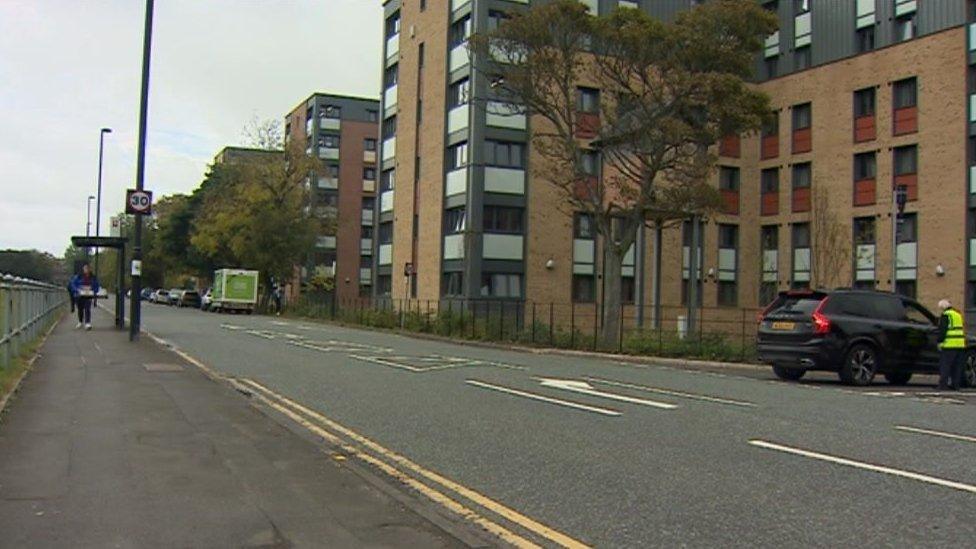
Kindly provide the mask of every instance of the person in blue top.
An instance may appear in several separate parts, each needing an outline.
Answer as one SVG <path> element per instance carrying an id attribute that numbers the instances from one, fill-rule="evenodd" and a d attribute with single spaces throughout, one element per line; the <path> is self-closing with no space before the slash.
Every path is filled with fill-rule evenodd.
<path id="1" fill-rule="evenodd" d="M 100 288 L 97 277 L 92 273 L 90 265 L 86 263 L 83 265 L 81 274 L 77 274 L 72 278 L 69 286 L 73 295 L 78 315 L 78 323 L 75 329 L 79 329 L 83 327 L 87 330 L 91 330 L 91 315 L 92 303 Z"/>

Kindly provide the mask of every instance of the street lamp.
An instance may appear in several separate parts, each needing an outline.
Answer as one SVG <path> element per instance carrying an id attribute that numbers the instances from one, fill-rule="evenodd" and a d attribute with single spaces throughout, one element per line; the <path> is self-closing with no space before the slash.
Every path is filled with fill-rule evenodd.
<path id="1" fill-rule="evenodd" d="M 99 139 L 99 155 L 97 181 L 96 217 L 96 236 L 100 236 L 100 208 L 101 200 L 102 178 L 103 155 L 104 139 L 105 134 L 113 132 L 110 128 L 101 128 Z M 99 271 L 99 248 L 96 248 L 95 255 L 95 272 L 97 277 Z"/>
<path id="2" fill-rule="evenodd" d="M 96 197 L 92 195 L 89 195 L 87 201 L 87 210 L 86 233 L 86 237 L 90 236 L 91 220 L 91 207 L 92 201 L 96 199 Z"/>

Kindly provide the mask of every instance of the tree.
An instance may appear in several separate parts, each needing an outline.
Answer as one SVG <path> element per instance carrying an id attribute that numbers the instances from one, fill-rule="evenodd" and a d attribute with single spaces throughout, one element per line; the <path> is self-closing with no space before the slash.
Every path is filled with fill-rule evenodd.
<path id="1" fill-rule="evenodd" d="M 641 224 L 662 223 L 716 210 L 721 200 L 707 181 L 716 161 L 709 149 L 723 136 L 758 130 L 770 112 L 767 96 L 746 83 L 764 39 L 776 29 L 776 19 L 753 0 L 717 0 L 679 14 L 671 24 L 656 20 L 639 10 L 618 7 L 609 17 L 590 17 L 585 6 L 574 0 L 558 0 L 520 12 L 488 33 L 471 38 L 476 69 L 487 75 L 495 97 L 521 105 L 532 118 L 531 145 L 543 162 L 533 164 L 534 175 L 557 188 L 562 199 L 561 208 L 565 213 L 583 212 L 591 216 L 602 242 L 605 273 L 603 344 L 614 344 L 620 332 L 622 262 Z M 586 111 L 578 87 L 585 84 L 600 91 L 591 113 Z M 603 161 L 603 174 L 593 168 L 595 151 Z"/>
<path id="2" fill-rule="evenodd" d="M 191 243 L 206 258 L 219 258 L 228 264 L 259 270 L 266 281 L 288 279 L 314 244 L 316 237 L 331 220 L 321 218 L 310 206 L 311 183 L 321 171 L 321 164 L 317 159 L 310 157 L 296 143 L 291 143 L 277 154 L 257 154 L 210 168 L 221 181 L 219 192 L 209 192 L 203 198 L 199 214 L 194 222 Z M 254 144 L 271 147 L 282 141 L 274 123 L 266 123 L 259 132 L 262 137 Z"/>
<path id="3" fill-rule="evenodd" d="M 59 269 L 59 260 L 50 254 L 36 250 L 9 250 L 0 250 L 0 274 L 7 274 L 44 282 L 53 282 Z"/>
<path id="4" fill-rule="evenodd" d="M 844 265 L 851 259 L 851 241 L 849 235 L 849 227 L 843 225 L 831 205 L 828 189 L 815 186 L 812 190 L 811 211 L 811 286 L 828 289 L 845 284 L 842 275 L 846 270 Z"/>

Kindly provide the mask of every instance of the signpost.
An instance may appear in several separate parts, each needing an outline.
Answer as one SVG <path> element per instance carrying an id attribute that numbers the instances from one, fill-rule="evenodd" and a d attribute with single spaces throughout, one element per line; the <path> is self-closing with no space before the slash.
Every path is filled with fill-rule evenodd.
<path id="1" fill-rule="evenodd" d="M 152 208 L 152 192 L 143 190 L 129 189 L 126 195 L 126 213 L 133 215 L 150 215 Z"/>

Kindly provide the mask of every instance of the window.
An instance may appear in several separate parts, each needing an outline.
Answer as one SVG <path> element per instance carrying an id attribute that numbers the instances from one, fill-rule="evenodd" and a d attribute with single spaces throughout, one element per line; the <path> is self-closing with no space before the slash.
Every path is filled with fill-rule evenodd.
<path id="1" fill-rule="evenodd" d="M 466 211 L 464 207 L 445 210 L 444 215 L 444 234 L 455 234 L 463 232 L 466 227 Z"/>
<path id="2" fill-rule="evenodd" d="M 319 205 L 327 207 L 338 207 L 338 193 L 334 192 L 321 192 L 318 194 L 319 200 Z"/>
<path id="3" fill-rule="evenodd" d="M 866 153 L 856 154 L 854 157 L 854 181 L 860 181 L 870 179 L 874 179 L 876 176 L 876 152 L 868 152 Z"/>
<path id="4" fill-rule="evenodd" d="M 498 29 L 501 25 L 511 17 L 506 13 L 501 11 L 495 10 L 489 10 L 488 14 L 488 18 L 487 25 L 489 32 Z"/>
<path id="5" fill-rule="evenodd" d="M 895 41 L 906 41 L 915 37 L 917 32 L 916 19 L 915 15 L 913 12 L 912 14 L 896 18 L 895 23 Z"/>
<path id="6" fill-rule="evenodd" d="M 484 160 L 486 165 L 491 166 L 515 168 L 524 168 L 524 144 L 520 143 L 485 140 L 485 155 Z"/>
<path id="7" fill-rule="evenodd" d="M 449 32 L 450 47 L 455 47 L 464 43 L 471 34 L 472 26 L 470 15 L 451 25 Z"/>
<path id="8" fill-rule="evenodd" d="M 363 144 L 364 142 L 364 150 L 369 151 L 376 151 L 377 145 L 377 140 L 374 138 L 365 138 Z"/>
<path id="9" fill-rule="evenodd" d="M 382 122 L 382 135 L 383 139 L 388 139 L 395 136 L 397 127 L 397 123 L 396 116 L 391 116 L 393 117 L 388 118 Z"/>
<path id="10" fill-rule="evenodd" d="M 595 277 L 592 275 L 584 275 L 574 274 L 572 278 L 572 300 L 575 302 L 593 302 L 595 299 Z"/>
<path id="11" fill-rule="evenodd" d="M 768 225 L 761 228 L 760 237 L 760 241 L 762 253 L 762 269 L 759 293 L 759 303 L 761 306 L 772 302 L 776 296 L 778 287 L 778 226 L 774 225 Z"/>
<path id="12" fill-rule="evenodd" d="M 481 288 L 481 296 L 486 297 L 513 298 L 521 298 L 521 290 L 522 274 L 492 273 L 485 273 L 482 275 Z"/>
<path id="13" fill-rule="evenodd" d="M 392 286 L 392 275 L 377 275 L 376 280 L 376 291 L 378 295 L 385 296 L 389 296 L 391 292 Z"/>
<path id="14" fill-rule="evenodd" d="M 586 151 L 582 153 L 582 170 L 587 175 L 595 177 L 599 177 L 600 169 L 600 156 L 598 152 L 594 151 Z"/>
<path id="15" fill-rule="evenodd" d="M 421 11 L 425 11 L 426 9 L 426 4 L 427 4 L 426 0 L 420 0 L 420 9 Z"/>
<path id="16" fill-rule="evenodd" d="M 463 272 L 459 271 L 447 272 L 442 274 L 443 294 L 446 296 L 460 296 L 464 295 L 463 280 Z"/>
<path id="17" fill-rule="evenodd" d="M 810 11 L 810 6 L 811 0 L 794 0 L 794 10 L 797 15 Z"/>
<path id="18" fill-rule="evenodd" d="M 362 209 L 366 209 L 371 210 L 375 208 L 375 201 L 376 201 L 375 197 L 369 196 L 362 198 Z"/>
<path id="19" fill-rule="evenodd" d="M 914 77 L 895 82 L 893 85 L 893 94 L 894 108 L 899 109 L 913 107 L 917 106 L 917 81 Z"/>
<path id="20" fill-rule="evenodd" d="M 395 189 L 395 170 L 388 170 L 381 173 L 381 191 L 386 191 Z"/>
<path id="21" fill-rule="evenodd" d="M 319 137 L 319 147 L 332 148 L 339 148 L 340 138 L 341 136 L 337 135 L 326 134 Z"/>
<path id="22" fill-rule="evenodd" d="M 681 303 L 686 306 L 689 301 L 689 295 L 691 288 L 691 283 L 692 275 L 690 265 L 690 260 L 692 256 L 693 226 L 691 221 L 684 221 L 682 224 L 682 286 Z M 705 226 L 703 222 L 699 222 L 698 232 L 700 240 L 696 255 L 697 269 L 694 277 L 696 280 L 696 294 L 697 292 L 696 306 L 702 306 L 703 283 L 702 270 L 703 272 L 702 251 L 705 247 L 704 230 Z"/>
<path id="23" fill-rule="evenodd" d="M 812 112 L 811 103 L 805 103 L 794 106 L 792 115 L 793 125 L 793 131 L 811 128 L 812 118 Z"/>
<path id="24" fill-rule="evenodd" d="M 792 224 L 793 270 L 793 280 L 791 285 L 794 289 L 809 287 L 810 275 L 810 227 L 809 223 Z"/>
<path id="25" fill-rule="evenodd" d="M 579 239 L 596 239 L 596 231 L 592 215 L 583 213 L 577 213 L 574 217 L 574 238 Z"/>
<path id="26" fill-rule="evenodd" d="M 866 116 L 874 116 L 875 112 L 875 96 L 876 92 L 874 87 L 869 87 L 854 92 L 854 114 L 855 118 L 858 118 Z"/>
<path id="27" fill-rule="evenodd" d="M 769 79 L 775 78 L 778 74 L 778 64 L 779 56 L 773 56 L 771 57 L 766 57 L 764 60 L 764 65 L 766 78 Z"/>
<path id="28" fill-rule="evenodd" d="M 398 70 L 399 65 L 394 65 L 389 67 L 384 70 L 384 75 L 383 79 L 385 88 L 390 88 L 398 84 L 399 71 Z"/>
<path id="29" fill-rule="evenodd" d="M 917 146 L 912 145 L 895 148 L 893 152 L 894 158 L 894 173 L 896 177 L 899 176 L 917 174 Z"/>
<path id="30" fill-rule="evenodd" d="M 498 233 L 523 234 L 523 227 L 524 209 L 515 207 L 485 206 L 483 212 L 483 231 L 487 233 Z"/>
<path id="31" fill-rule="evenodd" d="M 779 191 L 779 168 L 770 168 L 762 170 L 761 175 L 761 194 L 776 193 Z"/>
<path id="32" fill-rule="evenodd" d="M 718 268 L 718 297 L 717 301 L 719 306 L 735 306 L 737 302 L 737 263 L 738 225 L 720 224 L 718 230 L 719 263 Z"/>
<path id="33" fill-rule="evenodd" d="M 577 91 L 578 104 L 577 107 L 580 112 L 587 113 L 599 113 L 600 93 L 598 89 L 583 87 L 579 87 Z"/>
<path id="34" fill-rule="evenodd" d="M 740 169 L 735 167 L 721 166 L 719 170 L 719 187 L 721 190 L 725 190 L 738 192 L 740 184 Z"/>
<path id="35" fill-rule="evenodd" d="M 379 244 L 391 244 L 393 239 L 393 223 L 391 222 L 380 223 L 378 233 L 378 238 Z"/>
<path id="36" fill-rule="evenodd" d="M 449 89 L 448 101 L 451 108 L 467 104 L 470 99 L 470 80 L 465 78 L 451 85 Z"/>
<path id="37" fill-rule="evenodd" d="M 794 53 L 796 70 L 802 70 L 810 67 L 812 64 L 811 46 L 804 46 L 796 49 Z"/>
<path id="38" fill-rule="evenodd" d="M 811 185 L 812 175 L 811 162 L 794 164 L 792 170 L 792 188 L 795 189 L 809 188 Z"/>
<path id="39" fill-rule="evenodd" d="M 872 51 L 875 47 L 875 28 L 873 24 L 870 26 L 858 29 L 856 31 L 855 41 L 856 45 L 856 52 L 861 53 Z"/>
<path id="40" fill-rule="evenodd" d="M 378 111 L 376 110 L 368 109 L 370 110 L 366 110 L 366 118 L 368 122 L 377 122 L 378 120 Z"/>
<path id="41" fill-rule="evenodd" d="M 761 129 L 761 135 L 763 138 L 772 137 L 777 137 L 779 132 L 779 111 L 773 111 L 764 123 Z"/>
<path id="42" fill-rule="evenodd" d="M 385 34 L 387 38 L 392 37 L 396 35 L 400 32 L 401 22 L 399 13 L 398 13 L 386 20 Z"/>
<path id="43" fill-rule="evenodd" d="M 340 167 L 337 165 L 331 164 L 326 166 L 327 173 L 330 178 L 338 178 L 340 173 Z"/>
<path id="44" fill-rule="evenodd" d="M 341 107 L 333 105 L 325 105 L 323 113 L 323 118 L 337 119 L 341 118 Z"/>
<path id="45" fill-rule="evenodd" d="M 917 243 L 917 213 L 906 213 L 900 215 L 898 222 L 898 234 L 897 236 L 899 244 L 908 243 Z"/>
<path id="46" fill-rule="evenodd" d="M 469 161 L 468 146 L 467 142 L 463 142 L 448 148 L 448 167 L 450 170 L 461 168 L 467 165 Z"/>

